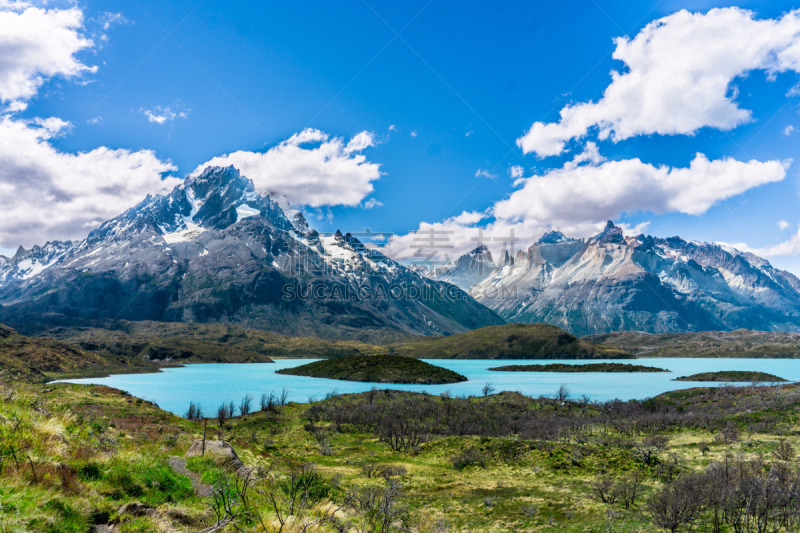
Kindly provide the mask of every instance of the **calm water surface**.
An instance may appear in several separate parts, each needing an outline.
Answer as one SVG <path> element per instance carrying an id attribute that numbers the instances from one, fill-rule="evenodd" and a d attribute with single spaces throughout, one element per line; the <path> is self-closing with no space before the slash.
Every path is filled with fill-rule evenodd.
<path id="1" fill-rule="evenodd" d="M 177 368 L 168 368 L 159 373 L 115 375 L 104 378 L 65 380 L 74 383 L 102 384 L 125 390 L 137 397 L 156 402 L 160 407 L 182 416 L 192 400 L 200 403 L 206 416 L 213 416 L 221 402 L 231 400 L 237 403 L 246 393 L 252 396 L 256 405 L 262 393 L 287 389 L 290 401 L 307 402 L 310 398 L 319 399 L 334 389 L 340 393 L 362 392 L 374 387 L 419 391 L 424 390 L 434 394 L 449 390 L 453 396 L 478 395 L 487 381 L 498 391 L 517 391 L 534 396 L 554 394 L 561 384 L 565 384 L 576 399 L 586 394 L 591 400 L 642 399 L 672 390 L 704 385 L 721 385 L 717 383 L 674 382 L 673 378 L 709 371 L 732 370 L 752 370 L 770 373 L 792 381 L 800 381 L 800 360 L 782 359 L 724 359 L 645 358 L 634 360 L 579 361 L 571 360 L 425 360 L 430 363 L 453 370 L 467 377 L 470 381 L 446 385 L 411 385 L 362 383 L 275 374 L 276 370 L 309 363 L 314 359 L 280 359 L 273 363 L 229 364 L 195 364 Z M 578 365 L 599 362 L 631 363 L 668 369 L 670 373 L 548 373 L 487 371 L 491 367 L 515 364 L 544 364 L 556 362 Z"/>

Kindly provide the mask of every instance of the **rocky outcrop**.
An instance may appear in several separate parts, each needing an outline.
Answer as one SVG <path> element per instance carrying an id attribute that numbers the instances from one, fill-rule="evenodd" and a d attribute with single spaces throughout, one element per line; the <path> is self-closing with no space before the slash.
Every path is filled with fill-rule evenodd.
<path id="1" fill-rule="evenodd" d="M 235 467 L 241 467 L 243 463 L 239 458 L 234 449 L 229 443 L 221 440 L 206 440 L 204 445 L 202 439 L 196 439 L 191 445 L 185 455 L 187 457 L 192 457 L 204 455 L 212 455 L 231 462 Z"/>
<path id="2" fill-rule="evenodd" d="M 716 330 L 732 330 L 740 328 L 780 331 L 800 331 L 800 280 L 791 274 L 774 268 L 764 259 L 725 246 L 686 240 L 676 237 L 665 239 L 642 235 L 625 238 L 621 228 L 609 222 L 603 231 L 590 239 L 571 239 L 558 232 L 549 232 L 527 249 L 505 258 L 490 274 L 471 287 L 470 294 L 509 321 L 527 323 L 543 322 L 558 326 L 577 335 L 597 334 L 615 331 L 635 330 L 655 333 Z"/>

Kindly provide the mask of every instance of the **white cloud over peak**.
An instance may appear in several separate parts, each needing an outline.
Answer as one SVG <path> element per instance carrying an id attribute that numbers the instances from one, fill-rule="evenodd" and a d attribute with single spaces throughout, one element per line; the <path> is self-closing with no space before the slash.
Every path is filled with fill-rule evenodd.
<path id="1" fill-rule="evenodd" d="M 598 138 L 618 141 L 639 135 L 658 134 L 693 134 L 704 126 L 727 131 L 752 120 L 752 111 L 738 107 L 734 80 L 755 70 L 764 70 L 771 77 L 780 72 L 791 71 L 800 72 L 800 11 L 792 11 L 777 19 L 756 20 L 753 12 L 733 7 L 712 10 L 707 13 L 693 13 L 683 10 L 650 23 L 632 39 L 622 37 L 615 39 L 616 48 L 612 57 L 625 63 L 626 70 L 611 72 L 612 80 L 599 101 L 568 105 L 560 111 L 560 121 L 552 123 L 537 122 L 516 142 L 525 153 L 535 153 L 541 157 L 557 155 L 563 152 L 568 141 L 586 136 L 591 128 L 598 128 Z"/>
<path id="2" fill-rule="evenodd" d="M 9 246 L 41 244 L 46 240 L 82 238 L 96 225 L 117 215 L 150 193 L 164 193 L 182 181 L 173 177 L 162 179 L 162 174 L 178 170 L 171 163 L 160 160 L 152 151 L 145 150 L 134 152 L 122 149 L 113 150 L 105 147 L 75 154 L 58 151 L 48 141 L 61 129 L 54 127 L 54 122 L 42 121 L 44 125 L 38 126 L 6 116 L 0 120 L 0 244 Z"/>
<path id="3" fill-rule="evenodd" d="M 264 152 L 239 151 L 214 158 L 198 167 L 193 173 L 198 173 L 208 166 L 234 166 L 245 176 L 251 179 L 259 193 L 284 195 L 291 204 L 314 207 L 340 205 L 356 206 L 374 190 L 372 182 L 380 178 L 379 164 L 369 162 L 361 151 L 375 145 L 374 133 L 366 132 L 357 133 L 347 144 L 341 137 L 331 137 L 322 131 L 314 129 L 306 129 Z"/>
<path id="4" fill-rule="evenodd" d="M 557 225 L 589 220 L 595 221 L 617 218 L 621 215 L 645 211 L 656 213 L 677 212 L 698 215 L 708 210 L 714 203 L 742 193 L 751 188 L 768 183 L 782 180 L 786 174 L 786 163 L 775 161 L 762 162 L 756 161 L 742 162 L 727 158 L 712 161 L 698 153 L 687 168 L 656 167 L 636 159 L 596 162 L 580 165 L 576 163 L 587 157 L 584 153 L 560 169 L 553 170 L 543 175 L 517 180 L 516 184 L 523 186 L 507 199 L 497 203 L 492 211 L 496 217 L 507 219 L 532 219 Z"/>
<path id="5" fill-rule="evenodd" d="M 84 14 L 76 7 L 64 10 L 35 8 L 21 2 L 4 2 L 0 0 L 0 100 L 7 104 L 5 114 L 0 115 L 0 246 L 14 248 L 21 245 L 43 244 L 46 240 L 83 238 L 96 225 L 117 215 L 149 194 L 167 192 L 181 180 L 163 175 L 178 169 L 168 161 L 162 161 L 150 150 L 134 151 L 101 147 L 86 152 L 72 153 L 60 151 L 51 144 L 53 139 L 68 134 L 72 129 L 72 124 L 57 117 L 20 119 L 14 113 L 26 108 L 28 102 L 48 79 L 57 76 L 69 78 L 96 71 L 75 58 L 76 52 L 93 47 L 93 42 L 82 36 Z"/>
<path id="6" fill-rule="evenodd" d="M 562 167 L 538 176 L 516 179 L 515 186 L 520 187 L 507 198 L 496 203 L 484 213 L 467 212 L 439 223 L 421 223 L 418 230 L 446 232 L 454 247 L 448 251 L 452 259 L 475 248 L 475 238 L 481 228 L 491 239 L 509 237 L 511 230 L 520 240 L 516 248 L 527 247 L 545 231 L 556 228 L 571 236 L 589 236 L 601 230 L 606 220 L 618 220 L 621 216 L 644 212 L 659 214 L 673 211 L 699 216 L 716 203 L 742 193 L 751 188 L 784 179 L 789 162 L 773 161 L 741 161 L 725 158 L 712 161 L 698 153 L 687 168 L 657 167 L 637 159 L 606 161 L 593 146 L 587 146 L 587 150 Z M 411 259 L 415 250 L 413 233 L 393 237 L 387 251 L 398 259 Z M 647 228 L 647 222 L 633 227 L 622 225 L 627 234 L 639 234 Z M 492 240 L 493 252 L 499 251 L 497 242 Z"/>
<path id="7" fill-rule="evenodd" d="M 0 65 L 0 100 L 9 106 L 9 110 L 14 111 L 25 109 L 27 100 L 35 96 L 38 90 L 47 79 L 57 76 L 70 78 L 97 71 L 95 67 L 86 65 L 76 58 L 74 54 L 92 47 L 94 43 L 79 33 L 83 24 L 83 15 L 81 10 L 75 7 L 68 9 L 42 9 L 19 2 L 0 4 Z"/>

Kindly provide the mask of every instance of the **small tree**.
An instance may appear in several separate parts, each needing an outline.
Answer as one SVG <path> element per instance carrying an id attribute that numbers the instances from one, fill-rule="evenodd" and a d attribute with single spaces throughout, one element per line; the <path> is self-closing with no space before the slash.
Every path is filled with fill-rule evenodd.
<path id="1" fill-rule="evenodd" d="M 235 411 L 236 409 L 235 404 L 232 400 L 228 402 L 227 407 L 227 418 L 233 418 L 235 415 Z"/>
<path id="2" fill-rule="evenodd" d="M 227 405 L 224 401 L 218 409 L 217 413 L 217 417 L 219 425 L 219 427 L 223 427 L 225 421 L 228 417 L 228 409 Z"/>
<path id="3" fill-rule="evenodd" d="M 655 524 L 673 533 L 686 525 L 691 526 L 698 518 L 703 511 L 705 498 L 703 493 L 704 479 L 702 475 L 687 474 L 678 478 L 673 482 L 666 485 L 662 491 L 654 496 L 647 505 Z"/>
<path id="4" fill-rule="evenodd" d="M 794 459 L 795 455 L 795 451 L 791 444 L 784 440 L 781 440 L 778 444 L 776 448 L 772 451 L 772 455 L 777 459 L 783 461 L 790 461 Z"/>
<path id="5" fill-rule="evenodd" d="M 190 401 L 189 407 L 184 417 L 189 420 L 197 420 L 203 418 L 202 407 L 197 403 L 193 401 Z"/>
<path id="6" fill-rule="evenodd" d="M 495 389 L 489 382 L 486 382 L 484 386 L 481 390 L 482 393 L 484 397 L 486 397 L 491 394 L 494 393 Z"/>
<path id="7" fill-rule="evenodd" d="M 281 406 L 285 406 L 288 402 L 289 393 L 288 389 L 284 388 L 283 388 L 279 397 L 278 398 L 278 404 Z"/>
<path id="8" fill-rule="evenodd" d="M 564 402 L 569 399 L 570 395 L 570 391 L 568 387 L 564 384 L 562 384 L 556 393 L 555 399 L 561 402 Z"/>
<path id="9" fill-rule="evenodd" d="M 252 399 L 252 395 L 246 394 L 242 399 L 239 406 L 239 411 L 242 416 L 245 416 L 249 414 L 251 410 Z"/>

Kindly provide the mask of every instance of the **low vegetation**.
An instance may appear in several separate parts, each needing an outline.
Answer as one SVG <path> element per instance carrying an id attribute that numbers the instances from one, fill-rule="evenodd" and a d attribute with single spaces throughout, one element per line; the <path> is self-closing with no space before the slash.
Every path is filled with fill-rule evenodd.
<path id="1" fill-rule="evenodd" d="M 276 373 L 283 374 L 363 382 L 421 384 L 440 384 L 455 383 L 468 380 L 467 378 L 451 370 L 408 357 L 380 355 L 381 356 L 356 356 L 323 360 L 296 367 L 279 370 Z"/>
<path id="2" fill-rule="evenodd" d="M 587 372 L 668 372 L 670 371 L 661 368 L 639 365 L 616 363 L 601 363 L 575 364 L 554 363 L 550 364 L 520 365 L 512 365 L 490 368 L 487 370 L 494 371 L 540 372 L 576 373 Z"/>
<path id="3" fill-rule="evenodd" d="M 797 385 L 702 388 L 671 392 L 645 401 L 592 402 L 585 398 L 573 399 L 566 388 L 535 398 L 509 392 L 471 397 L 374 390 L 359 394 L 328 394 L 325 400 L 303 405 L 286 402 L 286 392 L 266 391 L 261 399 L 245 397 L 225 402 L 225 417 L 210 419 L 197 402 L 187 399 L 187 420 L 165 412 L 153 404 L 106 387 L 58 384 L 47 387 L 6 380 L 0 384 L 0 523 L 2 531 L 80 532 L 111 524 L 116 532 L 333 532 L 557 531 L 794 532 L 800 525 L 800 475 L 795 461 L 799 444 L 800 389 Z M 184 455 L 191 445 L 196 452 L 205 430 L 210 447 L 233 446 L 236 455 Z"/>
<path id="4" fill-rule="evenodd" d="M 708 372 L 700 373 L 689 376 L 676 377 L 675 381 L 692 381 L 715 382 L 743 382 L 748 383 L 752 382 L 771 383 L 787 382 L 787 380 L 771 374 L 767 373 L 752 371 L 719 371 L 715 372 Z"/>

